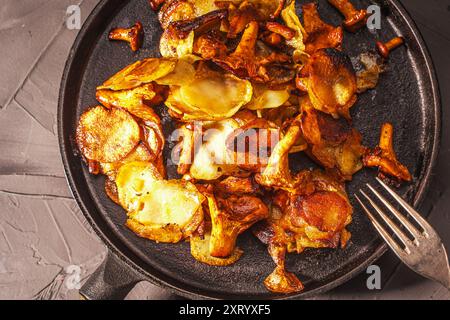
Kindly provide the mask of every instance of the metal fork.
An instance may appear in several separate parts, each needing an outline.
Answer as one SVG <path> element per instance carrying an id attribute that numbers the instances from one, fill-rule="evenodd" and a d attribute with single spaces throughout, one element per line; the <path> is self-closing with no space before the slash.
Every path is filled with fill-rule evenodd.
<path id="1" fill-rule="evenodd" d="M 362 189 L 358 191 L 363 195 L 396 237 L 396 240 L 376 218 L 356 194 L 356 198 L 381 236 L 398 257 L 410 268 L 417 273 L 423 276 L 438 282 L 450 290 L 450 269 L 447 254 L 444 246 L 440 238 L 436 232 L 424 218 L 413 208 L 381 180 L 378 177 L 377 180 L 381 185 L 406 211 L 422 230 L 414 225 L 374 188 L 370 184 L 366 184 L 369 189 L 382 204 L 390 211 L 397 221 L 402 227 L 398 226 Z"/>

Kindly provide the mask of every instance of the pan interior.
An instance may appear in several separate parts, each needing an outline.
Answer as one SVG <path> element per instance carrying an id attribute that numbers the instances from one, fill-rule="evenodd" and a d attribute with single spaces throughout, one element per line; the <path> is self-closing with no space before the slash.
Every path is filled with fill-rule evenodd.
<path id="1" fill-rule="evenodd" d="M 71 174 L 78 175 L 75 192 L 81 200 L 94 202 L 95 211 L 88 214 L 101 216 L 107 226 L 132 254 L 139 257 L 143 266 L 148 272 L 161 275 L 167 282 L 207 296 L 216 297 L 276 298 L 277 296 L 266 291 L 262 281 L 275 268 L 264 246 L 248 233 L 240 237 L 239 245 L 246 253 L 235 265 L 223 268 L 209 266 L 196 262 L 190 255 L 188 242 L 176 245 L 162 244 L 139 238 L 124 226 L 126 218 L 125 212 L 107 198 L 104 189 L 104 178 L 91 176 L 74 149 L 73 139 L 77 122 L 81 113 L 89 107 L 96 105 L 95 88 L 116 72 L 134 61 L 152 56 L 158 56 L 158 46 L 161 30 L 155 13 L 150 10 L 147 0 L 119 1 L 112 0 L 106 2 L 92 23 L 89 33 L 85 33 L 73 60 L 82 59 L 66 81 L 67 88 L 63 108 L 63 127 L 64 139 L 72 150 L 66 151 L 71 159 L 69 166 Z M 418 201 L 417 192 L 430 165 L 435 123 L 434 107 L 435 103 L 432 91 L 432 81 L 426 67 L 427 63 L 411 29 L 394 7 L 381 0 L 383 18 L 381 29 L 374 32 L 364 29 L 355 34 L 345 33 L 344 50 L 353 58 L 366 51 L 373 50 L 376 39 L 386 40 L 401 33 L 406 39 L 408 46 L 397 49 L 389 59 L 388 70 L 381 78 L 377 89 L 361 94 L 356 106 L 352 109 L 354 124 L 362 133 L 365 146 L 376 146 L 382 122 L 393 122 L 395 129 L 395 147 L 399 158 L 410 170 L 414 177 L 414 182 L 401 188 L 400 192 L 410 200 Z M 346 276 L 380 251 L 382 244 L 369 222 L 355 202 L 352 195 L 367 182 L 372 182 L 376 172 L 372 170 L 362 170 L 347 187 L 354 209 L 354 222 L 349 227 L 353 237 L 345 250 L 308 250 L 300 255 L 290 255 L 287 260 L 287 269 L 297 274 L 306 286 L 305 295 Z M 137 21 L 141 21 L 145 29 L 144 47 L 137 53 L 133 53 L 125 44 L 108 41 L 107 34 L 112 27 L 133 25 Z M 342 18 L 326 1 L 319 1 L 319 11 L 324 20 L 335 25 L 341 24 Z M 291 161 L 295 169 L 311 167 L 313 163 L 303 156 L 296 156 Z M 163 110 L 159 110 L 163 115 L 165 133 L 170 134 L 173 124 Z M 374 2 L 358 1 L 358 7 L 365 8 Z M 168 172 L 174 172 L 174 167 L 168 166 Z M 170 152 L 170 144 L 166 152 Z"/>

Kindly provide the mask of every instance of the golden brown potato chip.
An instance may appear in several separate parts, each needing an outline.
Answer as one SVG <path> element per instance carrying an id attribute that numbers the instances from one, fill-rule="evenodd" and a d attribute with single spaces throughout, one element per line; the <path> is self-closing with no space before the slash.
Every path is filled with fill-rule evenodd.
<path id="1" fill-rule="evenodd" d="M 161 85 L 172 85 L 181 86 L 186 85 L 193 81 L 196 72 L 192 62 L 185 59 L 179 59 L 177 63 L 176 67 L 173 72 L 172 72 L 166 76 L 156 80 L 155 82 Z"/>
<path id="2" fill-rule="evenodd" d="M 118 192 L 116 184 L 114 180 L 107 177 L 105 181 L 105 191 L 107 195 L 111 200 L 117 204 L 121 205 L 120 204 L 118 197 Z"/>
<path id="3" fill-rule="evenodd" d="M 142 106 L 144 100 L 150 101 L 157 95 L 154 89 L 154 85 L 150 83 L 128 90 L 114 90 L 105 89 L 97 90 L 96 97 L 99 102 L 106 107 L 114 107 L 126 109 L 128 111 L 133 114 L 133 109 L 137 108 Z"/>
<path id="4" fill-rule="evenodd" d="M 140 142 L 141 131 L 140 127 L 131 115 L 127 112 L 121 109 L 113 109 L 109 110 L 101 106 L 97 106 L 88 110 L 81 116 L 76 134 L 76 138 L 79 148 L 86 159 L 106 163 L 116 162 L 121 160 L 127 156 L 136 146 Z"/>
<path id="5" fill-rule="evenodd" d="M 169 74 L 175 69 L 177 62 L 175 59 L 158 58 L 148 58 L 141 61 L 138 61 L 120 71 L 106 81 L 103 85 L 98 87 L 97 90 L 109 89 L 114 91 L 132 89 L 156 80 Z"/>
<path id="6" fill-rule="evenodd" d="M 233 264 L 239 260 L 243 253 L 243 251 L 239 248 L 235 248 L 230 256 L 226 258 L 218 258 L 211 256 L 209 250 L 211 235 L 209 231 L 208 233 L 204 234 L 203 238 L 197 235 L 190 238 L 191 253 L 194 258 L 198 261 L 212 266 L 227 266 Z"/>
<path id="7" fill-rule="evenodd" d="M 115 179 L 118 171 L 122 166 L 128 163 L 138 161 L 150 161 L 154 160 L 154 157 L 147 147 L 141 142 L 136 148 L 123 159 L 121 161 L 110 163 L 100 163 L 101 173 L 106 174 L 110 179 Z"/>
<path id="8" fill-rule="evenodd" d="M 204 141 L 195 153 L 193 161 L 190 168 L 190 174 L 194 179 L 205 180 L 214 180 L 219 178 L 224 175 L 228 175 L 238 172 L 239 168 L 234 160 L 233 153 L 228 150 L 226 146 L 227 137 L 237 129 L 240 125 L 233 119 L 228 119 L 217 122 L 212 122 L 203 126 L 203 129 L 209 133 L 203 137 Z"/>
<path id="9" fill-rule="evenodd" d="M 127 206 L 129 211 L 127 225 L 129 227 L 140 236 L 159 242 L 164 242 L 175 243 L 191 235 L 199 226 L 203 220 L 203 215 L 202 204 L 204 198 L 194 185 L 190 182 L 179 180 L 155 180 L 152 182 L 145 181 L 145 187 L 134 194 L 134 197 L 129 197 Z M 134 191 L 142 183 L 133 183 Z M 123 201 L 122 195 L 119 190 L 119 199 Z"/>
<path id="10" fill-rule="evenodd" d="M 132 219 L 128 219 L 125 225 L 129 228 L 140 237 L 152 240 L 163 243 L 177 243 L 182 240 L 183 236 L 182 231 L 179 226 L 175 225 L 146 225 L 142 224 L 137 221 Z"/>
<path id="11" fill-rule="evenodd" d="M 266 85 L 260 84 L 253 84 L 253 96 L 251 100 L 245 107 L 251 110 L 256 110 L 276 108 L 283 105 L 289 100 L 290 96 L 290 88 L 288 87 L 281 89 L 276 90 L 268 88 Z"/>
<path id="12" fill-rule="evenodd" d="M 349 57 L 344 53 L 333 48 L 316 50 L 300 73 L 301 77 L 299 79 L 307 89 L 311 102 L 317 110 L 330 114 L 336 118 L 340 116 L 350 119 L 349 109 L 354 105 L 357 99 L 357 88 L 356 75 Z"/>
<path id="13" fill-rule="evenodd" d="M 211 73 L 206 76 L 197 74 L 197 77 L 190 83 L 181 87 L 175 86 L 171 86 L 171 92 L 167 101 L 166 105 L 177 113 L 183 114 L 183 119 L 188 120 L 221 120 L 232 117 L 240 108 L 248 103 L 252 97 L 253 88 L 249 81 L 240 79 L 230 74 Z"/>
<path id="14" fill-rule="evenodd" d="M 117 173 L 116 180 L 120 203 L 127 210 L 134 210 L 136 205 L 135 203 L 138 197 L 150 190 L 154 181 L 163 180 L 158 170 L 151 162 L 137 161 L 133 161 L 121 166 Z"/>

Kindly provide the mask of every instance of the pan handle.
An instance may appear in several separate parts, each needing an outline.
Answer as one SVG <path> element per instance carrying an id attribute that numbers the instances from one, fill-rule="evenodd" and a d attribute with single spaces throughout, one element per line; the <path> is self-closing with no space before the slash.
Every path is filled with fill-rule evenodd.
<path id="1" fill-rule="evenodd" d="M 92 300 L 123 300 L 138 282 L 144 281 L 144 278 L 114 254 L 108 251 L 107 257 L 81 288 L 79 292 L 83 299 Z"/>

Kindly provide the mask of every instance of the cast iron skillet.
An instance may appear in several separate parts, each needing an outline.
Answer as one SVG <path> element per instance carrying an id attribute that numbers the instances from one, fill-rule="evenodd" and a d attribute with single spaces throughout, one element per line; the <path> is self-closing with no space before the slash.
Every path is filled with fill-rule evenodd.
<path id="1" fill-rule="evenodd" d="M 300 255 L 289 255 L 287 262 L 288 270 L 296 273 L 305 285 L 305 292 L 288 296 L 267 292 L 262 281 L 274 268 L 265 246 L 248 233 L 240 237 L 239 244 L 245 251 L 243 258 L 235 265 L 223 268 L 213 267 L 198 263 L 190 256 L 188 243 L 176 244 L 159 244 L 139 238 L 125 227 L 126 213 L 106 197 L 104 190 L 104 178 L 90 176 L 78 153 L 74 140 L 75 130 L 80 115 L 87 107 L 99 104 L 95 101 L 95 88 L 120 69 L 139 59 L 158 55 L 158 43 L 161 31 L 155 14 L 150 10 L 147 0 L 102 0 L 85 23 L 70 53 L 62 80 L 59 103 L 58 128 L 61 152 L 69 185 L 78 204 L 95 231 L 109 248 L 108 258 L 80 290 L 83 295 L 91 299 L 123 298 L 137 282 L 147 280 L 188 298 L 263 299 L 288 298 L 302 298 L 325 292 L 352 278 L 384 253 L 387 247 L 378 237 L 367 219 L 352 199 L 355 209 L 354 220 L 350 227 L 353 237 L 348 247 L 343 250 L 308 250 Z M 355 126 L 363 133 L 365 145 L 376 146 L 381 124 L 387 120 L 395 125 L 395 147 L 401 161 L 407 165 L 414 177 L 413 183 L 403 186 L 399 191 L 417 206 L 424 197 L 438 151 L 440 128 L 440 100 L 433 65 L 421 36 L 405 9 L 396 0 L 374 1 L 382 7 L 382 28 L 373 34 L 366 29 L 354 34 L 345 34 L 345 50 L 352 57 L 373 48 L 375 39 L 387 40 L 399 34 L 405 37 L 407 46 L 397 49 L 389 59 L 389 71 L 382 76 L 377 89 L 361 95 L 352 112 Z M 108 41 L 107 34 L 112 27 L 131 25 L 140 20 L 145 27 L 145 45 L 138 53 L 132 53 L 126 44 Z M 372 181 L 376 173 L 372 170 L 362 170 L 347 187 L 350 196 L 366 182 Z M 325 1 L 320 1 L 319 9 L 324 21 L 338 25 L 343 18 Z M 291 160 L 295 169 L 313 166 L 302 155 Z M 165 133 L 170 134 L 173 125 L 162 110 Z M 365 8 L 373 2 L 354 0 L 358 7 Z M 173 167 L 168 166 L 169 173 L 174 172 Z"/>

